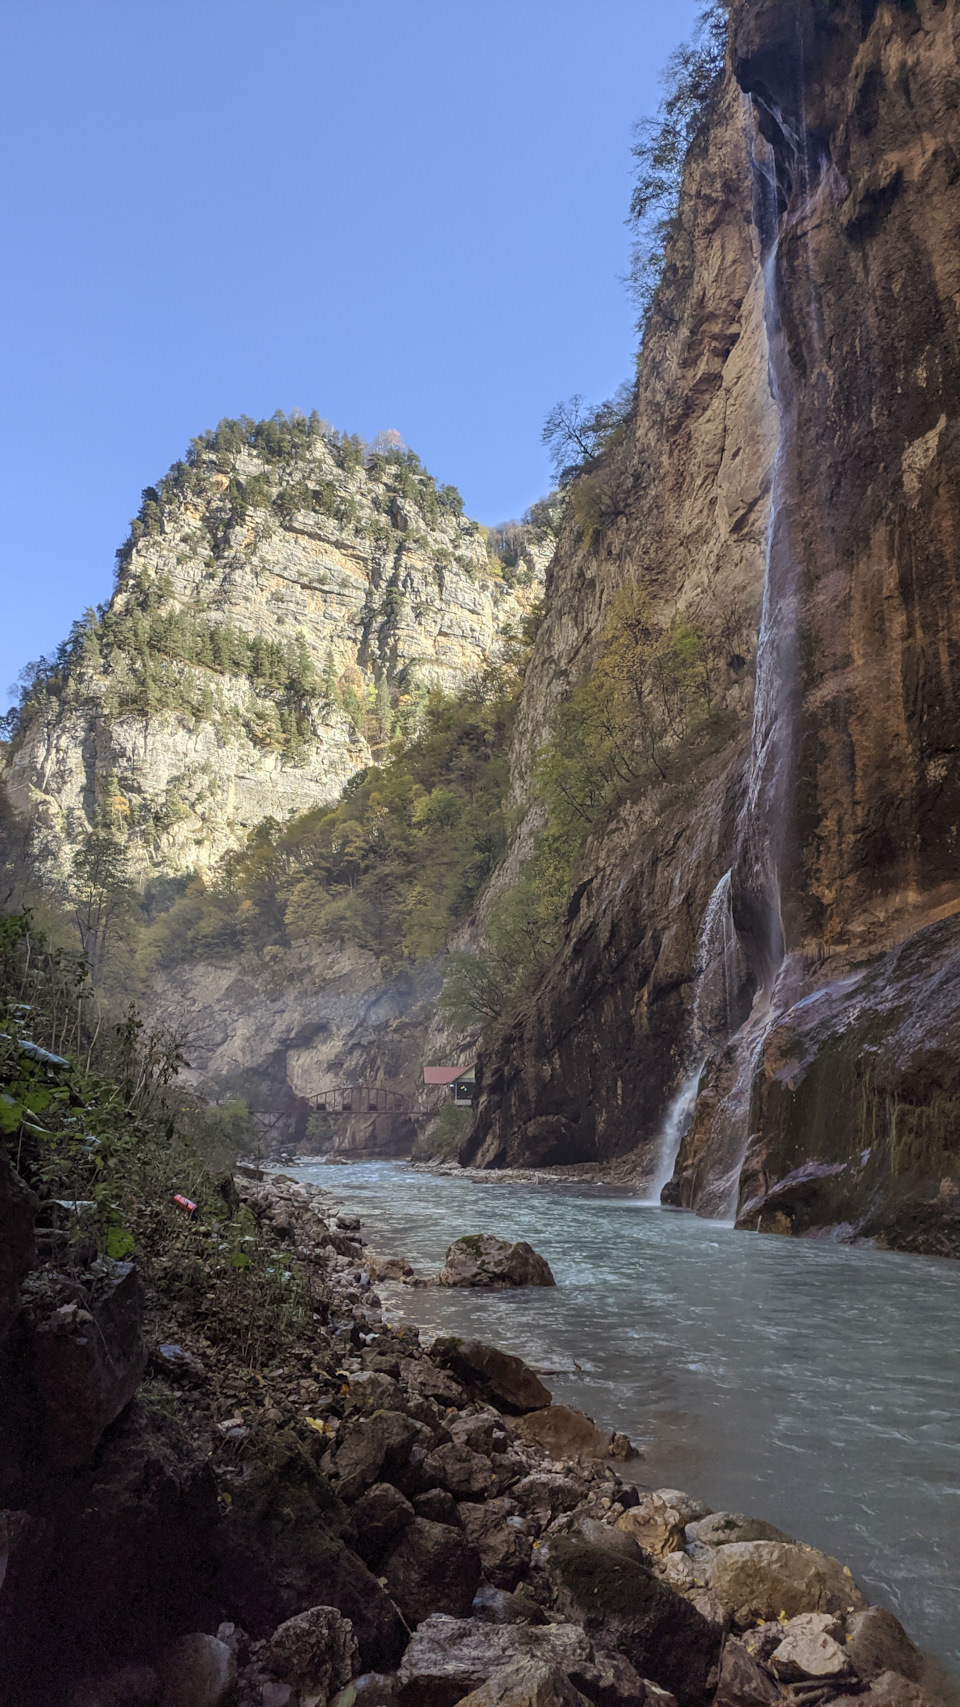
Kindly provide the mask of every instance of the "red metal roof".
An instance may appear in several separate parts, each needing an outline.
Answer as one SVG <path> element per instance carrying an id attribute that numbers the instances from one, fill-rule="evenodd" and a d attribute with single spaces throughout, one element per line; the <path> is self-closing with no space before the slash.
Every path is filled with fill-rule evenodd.
<path id="1" fill-rule="evenodd" d="M 448 1085 L 463 1075 L 465 1070 L 458 1067 L 434 1066 L 426 1066 L 424 1070 L 424 1082 L 428 1085 Z"/>

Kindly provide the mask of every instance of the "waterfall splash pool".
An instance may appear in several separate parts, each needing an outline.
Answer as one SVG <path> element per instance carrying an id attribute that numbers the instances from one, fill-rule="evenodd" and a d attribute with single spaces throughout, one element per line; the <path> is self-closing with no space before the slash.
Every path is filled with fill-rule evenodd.
<path id="1" fill-rule="evenodd" d="M 385 1161 L 342 1165 L 298 1164 L 285 1171 L 333 1191 L 363 1218 L 365 1239 L 376 1252 L 406 1256 L 418 1270 L 435 1273 L 451 1240 L 474 1231 L 527 1240 L 551 1262 L 557 1288 L 490 1293 L 379 1286 L 387 1318 L 413 1320 L 428 1339 L 440 1331 L 476 1335 L 515 1352 L 544 1372 L 555 1399 L 589 1412 L 602 1427 L 624 1430 L 646 1453 L 637 1475 L 642 1485 L 683 1487 L 714 1506 L 756 1514 L 849 1564 L 865 1593 L 894 1610 L 917 1642 L 960 1676 L 960 1361 L 955 1350 L 960 1310 L 960 1263 L 737 1232 L 684 1213 L 661 1210 L 605 1188 L 477 1182 Z"/>
<path id="2" fill-rule="evenodd" d="M 849 1564 L 865 1593 L 893 1609 L 914 1639 L 960 1676 L 960 1263 L 800 1239 L 760 1238 L 592 1186 L 481 1183 L 387 1161 L 297 1164 L 286 1172 L 326 1187 L 358 1211 L 371 1250 L 408 1258 L 419 1271 L 436 1273 L 449 1242 L 466 1232 L 497 1232 L 502 1238 L 527 1239 L 549 1262 L 558 1286 L 497 1293 L 379 1286 L 387 1319 L 415 1321 L 425 1333 L 469 1333 L 518 1353 L 545 1373 L 554 1398 L 585 1411 L 606 1429 L 621 1429 L 645 1451 L 636 1478 L 646 1487 L 681 1487 L 721 1509 L 749 1512 Z"/>

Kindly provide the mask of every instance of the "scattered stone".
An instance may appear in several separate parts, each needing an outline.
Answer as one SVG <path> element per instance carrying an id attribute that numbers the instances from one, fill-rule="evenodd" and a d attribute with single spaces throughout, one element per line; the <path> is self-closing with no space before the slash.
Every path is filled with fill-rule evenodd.
<path id="1" fill-rule="evenodd" d="M 452 1441 L 431 1452 L 425 1459 L 423 1471 L 454 1496 L 482 1496 L 489 1492 L 496 1478 L 489 1459 L 462 1444 Z"/>
<path id="2" fill-rule="evenodd" d="M 381 1411 L 368 1418 L 350 1419 L 339 1434 L 334 1462 L 334 1472 L 340 1497 L 349 1503 L 378 1479 L 381 1470 L 388 1461 L 398 1465 L 407 1462 L 411 1450 L 418 1437 L 418 1426 L 412 1419 L 394 1411 Z"/>
<path id="3" fill-rule="evenodd" d="M 269 1668 L 278 1678 L 299 1688 L 301 1695 L 315 1695 L 324 1700 L 349 1682 L 356 1668 L 358 1649 L 351 1622 L 332 1607 L 316 1606 L 288 1620 L 274 1632 L 269 1645 Z"/>
<path id="4" fill-rule="evenodd" d="M 481 1578 L 480 1553 L 462 1530 L 415 1516 L 385 1560 L 381 1569 L 390 1594 L 410 1628 L 418 1625 L 432 1613 L 439 1612 L 462 1618 L 469 1610 Z"/>
<path id="5" fill-rule="evenodd" d="M 471 1610 L 473 1617 L 494 1624 L 543 1624 L 545 1620 L 542 1610 L 529 1593 L 512 1593 L 484 1582 L 474 1598 Z"/>
<path id="6" fill-rule="evenodd" d="M 532 1538 L 522 1517 L 518 1516 L 519 1506 L 513 1498 L 494 1498 L 483 1504 L 463 1501 L 459 1507 L 459 1517 L 468 1539 L 478 1550 L 485 1578 L 498 1589 L 508 1591 L 515 1589 L 529 1568 L 532 1548 Z"/>
<path id="7" fill-rule="evenodd" d="M 794 1539 L 765 1521 L 737 1513 L 717 1512 L 693 1522 L 686 1520 L 687 1540 L 711 1547 L 758 1541 L 781 1542 L 795 1544 Z"/>
<path id="8" fill-rule="evenodd" d="M 364 1265 L 372 1281 L 376 1283 L 384 1281 L 401 1281 L 415 1273 L 412 1266 L 405 1258 L 376 1256 L 366 1252 L 364 1259 Z"/>
<path id="9" fill-rule="evenodd" d="M 467 1389 L 492 1402 L 507 1413 L 520 1414 L 543 1409 L 552 1404 L 552 1395 L 537 1375 L 519 1358 L 476 1340 L 465 1341 L 452 1337 L 437 1339 L 431 1348 L 431 1358 L 450 1369 Z"/>
<path id="10" fill-rule="evenodd" d="M 682 1550 L 685 1544 L 685 1527 L 681 1510 L 667 1502 L 669 1497 L 659 1490 L 642 1497 L 638 1505 L 624 1513 L 617 1521 L 617 1528 L 635 1540 L 640 1547 L 657 1559 Z"/>
<path id="11" fill-rule="evenodd" d="M 488 1682 L 519 1671 L 531 1662 L 556 1669 L 592 1702 L 601 1702 L 606 1707 L 645 1707 L 644 1683 L 624 1655 L 595 1644 L 579 1625 L 559 1623 L 541 1626 L 499 1625 L 475 1620 L 432 1616 L 415 1631 L 400 1668 L 402 1707 L 452 1707 Z"/>
<path id="12" fill-rule="evenodd" d="M 805 1613 L 788 1620 L 783 1624 L 783 1639 L 772 1652 L 769 1663 L 779 1679 L 788 1683 L 798 1682 L 806 1678 L 838 1679 L 851 1674 L 851 1665 L 837 1638 L 843 1634 L 842 1626 L 831 1613 Z"/>
<path id="13" fill-rule="evenodd" d="M 354 1549 L 365 1564 L 374 1568 L 415 1516 L 414 1507 L 397 1488 L 388 1483 L 376 1483 L 357 1500 L 351 1511 L 351 1535 Z"/>
<path id="14" fill-rule="evenodd" d="M 923 1658 L 896 1617 L 886 1608 L 871 1606 L 847 1619 L 845 1654 L 859 1675 L 869 1680 L 886 1671 L 897 1672 L 913 1682 L 919 1681 L 923 1670 Z"/>
<path id="15" fill-rule="evenodd" d="M 414 1496 L 413 1507 L 416 1515 L 433 1522 L 458 1526 L 461 1522 L 460 1509 L 451 1494 L 443 1489 L 436 1487 Z"/>
<path id="16" fill-rule="evenodd" d="M 588 1634 L 601 1638 L 626 1656 L 641 1676 L 648 1677 L 676 1696 L 682 1705 L 699 1702 L 707 1691 L 707 1678 L 719 1655 L 720 1631 L 640 1561 L 573 1539 L 558 1537 L 542 1548 L 539 1555 L 553 1588 L 556 1613 L 582 1624 Z"/>
<path id="17" fill-rule="evenodd" d="M 554 1459 L 592 1460 L 623 1459 L 636 1455 L 636 1450 L 624 1434 L 599 1430 L 591 1418 L 578 1410 L 559 1404 L 552 1404 L 545 1409 L 526 1413 L 515 1425 L 515 1432 L 524 1441 L 538 1445 Z"/>
<path id="18" fill-rule="evenodd" d="M 231 1648 L 214 1636 L 201 1633 L 193 1633 L 181 1637 L 164 1657 L 162 1668 L 162 1707 L 220 1707 L 232 1690 L 236 1680 L 236 1662 Z"/>
<path id="19" fill-rule="evenodd" d="M 560 1668 L 529 1656 L 497 1674 L 461 1700 L 457 1707 L 590 1707 L 590 1703 L 573 1685 Z"/>
<path id="20" fill-rule="evenodd" d="M 786 1699 L 776 1680 L 761 1662 L 737 1639 L 729 1637 L 723 1646 L 717 1690 L 712 1707 L 772 1707 L 773 1703 L 782 1702 Z"/>
<path id="21" fill-rule="evenodd" d="M 823 1611 L 845 1614 L 867 1606 L 847 1567 L 815 1549 L 798 1544 L 761 1541 L 728 1543 L 712 1550 L 712 1557 L 702 1561 L 707 1584 L 727 1612 L 744 1613 L 757 1620 L 777 1619 L 783 1611 L 789 1619 L 802 1613 Z"/>
<path id="22" fill-rule="evenodd" d="M 555 1281 L 547 1262 L 525 1240 L 514 1243 L 488 1234 L 466 1236 L 457 1240 L 447 1249 L 444 1266 L 438 1278 L 440 1286 L 496 1289 L 527 1286 L 554 1286 Z"/>

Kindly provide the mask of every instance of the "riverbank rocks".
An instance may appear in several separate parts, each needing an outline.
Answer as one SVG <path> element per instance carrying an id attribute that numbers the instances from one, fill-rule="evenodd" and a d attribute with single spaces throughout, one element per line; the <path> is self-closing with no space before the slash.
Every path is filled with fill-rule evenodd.
<path id="1" fill-rule="evenodd" d="M 198 1632 L 181 1637 L 165 1657 L 162 1674 L 161 1707 L 221 1707 L 231 1695 L 236 1681 L 236 1662 L 231 1648 L 215 1636 Z"/>
<path id="2" fill-rule="evenodd" d="M 841 1645 L 844 1635 L 842 1624 L 830 1613 L 806 1613 L 786 1621 L 782 1628 L 782 1639 L 771 1653 L 769 1663 L 779 1680 L 789 1684 L 809 1678 L 838 1679 L 852 1676 L 853 1668 Z"/>
<path id="3" fill-rule="evenodd" d="M 351 1622 L 330 1606 L 316 1606 L 288 1620 L 276 1630 L 270 1640 L 268 1664 L 273 1675 L 282 1681 L 298 1688 L 301 1695 L 317 1697 L 324 1701 L 349 1682 L 357 1669 L 358 1649 Z"/>
<path id="4" fill-rule="evenodd" d="M 142 1337 L 144 1296 L 139 1275 L 133 1263 L 98 1258 L 81 1289 L 75 1279 L 45 1269 L 32 1272 L 23 1287 L 24 1317 L 31 1331 L 27 1347 L 27 1363 L 39 1406 L 40 1441 L 45 1460 L 52 1471 L 72 1470 L 89 1463 L 106 1428 L 116 1419 L 135 1394 L 146 1367 L 147 1353 Z"/>
<path id="5" fill-rule="evenodd" d="M 525 1441 L 539 1445 L 554 1459 L 570 1459 L 578 1461 L 585 1459 L 611 1459 L 623 1461 L 637 1454 L 627 1435 L 614 1431 L 603 1431 L 597 1428 L 592 1418 L 573 1408 L 553 1403 L 545 1409 L 524 1414 L 515 1425 L 515 1432 Z"/>
<path id="6" fill-rule="evenodd" d="M 494 1625 L 474 1619 L 457 1619 L 432 1616 L 416 1629 L 399 1670 L 401 1707 L 453 1707 L 474 1692 L 488 1688 L 488 1699 L 499 1703 L 513 1699 L 508 1692 L 539 1683 L 537 1667 L 556 1672 L 591 1702 L 602 1702 L 605 1707 L 645 1707 L 645 1684 L 626 1657 L 593 1639 L 577 1624 L 559 1622 L 548 1625 Z"/>
<path id="7" fill-rule="evenodd" d="M 685 1547 L 687 1514 L 691 1507 L 685 1496 L 674 1490 L 658 1490 L 642 1496 L 637 1505 L 624 1513 L 617 1521 L 617 1528 L 635 1540 L 639 1546 L 657 1559 L 680 1551 Z"/>
<path id="8" fill-rule="evenodd" d="M 759 1541 L 781 1542 L 795 1545 L 794 1539 L 765 1521 L 737 1513 L 720 1512 L 707 1515 L 697 1521 L 687 1521 L 686 1532 L 688 1541 L 712 1547 Z"/>
<path id="9" fill-rule="evenodd" d="M 481 1564 L 479 1551 L 459 1527 L 414 1517 L 383 1563 L 382 1571 L 388 1591 L 411 1629 L 435 1611 L 462 1618 L 469 1610 L 481 1580 Z"/>
<path id="10" fill-rule="evenodd" d="M 430 1351 L 431 1358 L 454 1374 L 471 1395 L 488 1400 L 507 1413 L 518 1414 L 541 1410 L 551 1405 L 553 1396 L 537 1375 L 520 1358 L 476 1340 L 464 1340 L 451 1336 L 435 1339 Z"/>
<path id="11" fill-rule="evenodd" d="M 819 1550 L 793 1543 L 760 1540 L 725 1544 L 712 1550 L 711 1555 L 697 1555 L 696 1563 L 703 1571 L 706 1583 L 725 1610 L 736 1615 L 739 1621 L 778 1619 L 783 1612 L 789 1619 L 808 1612 L 847 1613 L 865 1608 L 867 1603 L 856 1585 L 849 1569 Z"/>
<path id="12" fill-rule="evenodd" d="M 854 1614 L 847 1619 L 845 1652 L 852 1665 L 862 1677 L 873 1678 L 886 1671 L 897 1672 L 913 1682 L 919 1681 L 924 1667 L 923 1657 L 893 1613 L 879 1606 L 872 1606 Z"/>
<path id="13" fill-rule="evenodd" d="M 376 1578 L 341 1538 L 340 1531 L 346 1524 L 346 1513 L 329 1482 L 292 1429 L 280 1432 L 248 1467 L 245 1477 L 233 1486 L 230 1506 L 219 1528 L 219 1594 L 226 1613 L 255 1638 L 267 1638 L 281 1623 L 317 1605 L 332 1606 L 352 1622 L 363 1666 L 388 1671 L 400 1658 L 407 1638 L 399 1614 Z"/>
<path id="14" fill-rule="evenodd" d="M 591 1635 L 624 1653 L 640 1675 L 648 1677 L 676 1696 L 681 1707 L 696 1707 L 707 1695 L 708 1680 L 720 1652 L 721 1630 L 657 1576 L 644 1562 L 576 1539 L 552 1536 L 538 1555 L 552 1591 L 551 1605 L 556 1615 L 577 1622 Z"/>
<path id="15" fill-rule="evenodd" d="M 488 1233 L 460 1237 L 447 1249 L 444 1267 L 437 1278 L 441 1286 L 452 1287 L 499 1289 L 510 1287 L 539 1286 L 555 1286 L 555 1281 L 548 1264 L 526 1241 L 511 1243 Z"/>

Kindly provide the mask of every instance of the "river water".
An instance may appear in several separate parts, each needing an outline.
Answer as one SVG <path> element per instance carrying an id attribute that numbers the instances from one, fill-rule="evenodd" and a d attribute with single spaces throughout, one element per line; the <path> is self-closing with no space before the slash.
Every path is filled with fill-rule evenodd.
<path id="1" fill-rule="evenodd" d="M 747 1234 L 598 1188 L 482 1182 L 423 1172 L 399 1161 L 341 1165 L 299 1164 L 286 1171 L 332 1190 L 363 1218 L 365 1240 L 379 1253 L 405 1255 L 417 1269 L 435 1273 L 452 1238 L 478 1231 L 527 1240 L 551 1262 L 557 1288 L 492 1293 L 380 1286 L 387 1318 L 413 1320 L 428 1338 L 438 1331 L 476 1335 L 515 1352 L 546 1374 L 555 1399 L 583 1409 L 604 1427 L 624 1430 L 644 1451 L 638 1484 L 683 1488 L 713 1505 L 762 1517 L 849 1564 L 867 1596 L 893 1609 L 917 1642 L 960 1677 L 960 1264 L 810 1241 Z"/>

